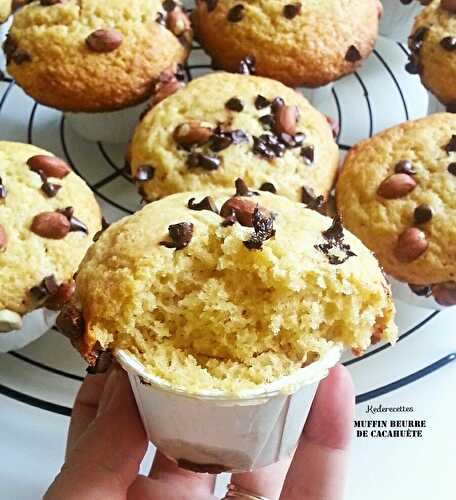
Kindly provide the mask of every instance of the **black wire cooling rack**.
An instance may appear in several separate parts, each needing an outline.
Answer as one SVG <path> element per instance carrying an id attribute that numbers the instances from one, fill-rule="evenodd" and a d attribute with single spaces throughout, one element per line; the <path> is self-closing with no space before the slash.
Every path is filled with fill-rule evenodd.
<path id="1" fill-rule="evenodd" d="M 408 56 L 407 49 L 401 44 L 381 39 L 364 67 L 335 85 L 332 91 L 332 101 L 323 104 L 321 110 L 336 119 L 339 125 L 338 143 L 342 152 L 349 150 L 352 144 L 386 127 L 424 114 L 422 110 L 412 110 L 415 103 L 415 94 L 420 91 L 415 82 L 410 91 L 411 77 L 402 70 Z M 140 207 L 141 200 L 124 166 L 124 157 L 122 149 L 99 143 L 83 144 L 97 160 L 104 163 L 103 175 L 95 180 L 87 163 L 74 155 L 78 148 L 69 148 L 75 139 L 66 125 L 64 116 L 55 111 L 53 133 L 57 144 L 53 150 L 59 149 L 77 174 L 84 178 L 93 191 L 104 204 L 105 211 L 114 210 L 114 219 L 130 214 Z M 450 353 L 412 373 L 358 395 L 355 402 L 362 403 L 408 385 L 456 360 L 456 353 Z M 0 394 L 31 406 L 63 415 L 71 415 L 71 408 L 33 395 L 23 388 L 18 389 L 0 383 Z M 82 376 L 41 361 L 28 354 L 13 351 L 3 355 L 20 366 L 24 365 L 53 376 L 79 383 L 83 380 Z M 189 63 L 184 67 L 187 81 L 211 71 L 210 61 L 199 46 L 195 45 Z M 24 133 L 28 142 L 43 147 L 42 141 L 36 139 L 37 118 L 42 106 L 23 95 L 24 108 L 30 109 Z M 17 88 L 11 78 L 6 77 L 0 88 L 0 135 L 3 139 L 2 113 L 10 97 Z M 429 311 L 428 315 L 402 333 L 397 341 L 404 342 L 438 317 L 439 311 Z M 363 356 L 346 360 L 344 364 L 348 367 L 363 363 L 391 347 L 388 343 L 367 351 Z M 114 182 L 117 186 L 114 193 L 122 192 L 121 201 L 110 189 Z M 379 95 L 385 97 L 378 106 Z M 23 140 L 20 133 L 16 140 Z M 12 139 L 9 132 L 7 138 Z"/>

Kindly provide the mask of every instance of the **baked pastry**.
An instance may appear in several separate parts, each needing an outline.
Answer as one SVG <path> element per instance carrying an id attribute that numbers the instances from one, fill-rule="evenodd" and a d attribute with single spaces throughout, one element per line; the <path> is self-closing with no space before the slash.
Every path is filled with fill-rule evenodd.
<path id="1" fill-rule="evenodd" d="M 210 388 L 233 392 L 267 383 L 287 375 L 312 361 L 337 341 L 357 350 L 367 349 L 372 339 L 394 341 L 397 332 L 393 320 L 394 308 L 388 285 L 373 255 L 358 239 L 343 229 L 337 216 L 334 221 L 285 198 L 265 192 L 255 193 L 239 178 L 235 189 L 176 194 L 146 206 L 135 214 L 112 225 L 89 250 L 78 272 L 76 292 L 59 316 L 57 323 L 91 365 L 96 365 L 101 353 L 123 348 L 136 356 L 149 372 L 191 393 Z"/>
<path id="2" fill-rule="evenodd" d="M 192 36 L 188 18 L 181 7 L 173 0 L 160 1 L 156 0 L 66 0 L 62 2 L 51 0 L 42 0 L 26 6 L 17 13 L 4 46 L 8 70 L 25 92 L 42 104 L 66 111 L 91 112 L 101 112 L 129 107 L 146 100 L 151 94 L 162 72 L 184 61 L 187 57 Z"/>
<path id="3" fill-rule="evenodd" d="M 73 275 L 100 227 L 101 219 L 100 211 L 94 196 L 84 181 L 74 174 L 64 161 L 39 148 L 30 145 L 11 142 L 0 142 L 0 331 L 19 329 L 22 316 L 35 309 L 44 306 L 57 310 L 69 299 L 74 289 Z"/>
<path id="4" fill-rule="evenodd" d="M 0 0 L 0 23 L 2 23 L 6 21 L 10 15 L 11 13 L 11 0 Z"/>
<path id="5" fill-rule="evenodd" d="M 338 210 L 347 228 L 359 237 L 376 255 L 386 272 L 398 280 L 410 284 L 417 294 L 433 294 L 438 303 L 445 305 L 456 304 L 456 196 L 456 114 L 440 113 L 394 127 L 356 145 L 347 156 L 336 189 Z"/>
<path id="6" fill-rule="evenodd" d="M 411 53 L 410 60 L 406 67 L 409 72 L 419 74 L 423 85 L 451 112 L 456 112 L 456 2 L 452 0 L 434 0 L 417 16 L 409 42 Z"/>
<path id="7" fill-rule="evenodd" d="M 213 60 L 215 66 L 230 71 L 238 71 L 241 61 L 249 56 L 254 64 L 256 74 L 276 79 L 288 85 L 313 87 L 322 86 L 354 71 L 371 52 L 378 34 L 378 23 L 382 8 L 379 0 L 323 0 L 308 2 L 272 2 L 264 0 L 256 0 L 245 2 L 241 0 L 198 0 L 192 16 L 197 37 L 203 47 Z"/>
<path id="8" fill-rule="evenodd" d="M 231 187 L 234 179 L 241 176 L 254 189 L 265 189 L 317 208 L 321 208 L 334 181 L 338 163 L 338 150 L 326 117 L 312 107 L 300 94 L 276 81 L 259 77 L 219 72 L 195 79 L 184 88 L 158 104 L 145 116 L 134 134 L 131 151 L 131 170 L 145 200 L 152 201 L 173 193 L 185 191 L 197 191 L 219 187 Z"/>

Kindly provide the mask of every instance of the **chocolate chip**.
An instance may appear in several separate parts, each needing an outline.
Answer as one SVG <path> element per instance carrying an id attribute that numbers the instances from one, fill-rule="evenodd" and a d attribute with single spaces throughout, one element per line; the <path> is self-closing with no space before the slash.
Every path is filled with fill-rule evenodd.
<path id="1" fill-rule="evenodd" d="M 430 206 L 426 204 L 422 204 L 415 208 L 414 213 L 414 219 L 417 224 L 423 224 L 428 222 L 432 219 L 433 215 L 433 212 Z"/>
<path id="2" fill-rule="evenodd" d="M 408 63 L 405 66 L 406 71 L 409 73 L 413 75 L 422 73 L 421 72 L 421 68 L 422 69 L 421 65 L 419 61 L 414 54 L 412 54 L 409 59 Z"/>
<path id="3" fill-rule="evenodd" d="M 30 53 L 22 49 L 18 48 L 18 50 L 17 48 L 13 54 L 12 53 L 11 59 L 15 64 L 20 65 L 27 62 L 31 62 L 32 61 L 32 57 Z"/>
<path id="4" fill-rule="evenodd" d="M 227 20 L 232 23 L 236 23 L 242 20 L 244 16 L 245 12 L 245 7 L 241 4 L 237 4 L 231 8 L 228 12 L 227 16 Z"/>
<path id="5" fill-rule="evenodd" d="M 93 242 L 99 241 L 98 240 L 105 230 L 109 228 L 110 224 L 105 218 L 106 217 L 102 216 L 101 221 L 101 229 L 95 234 L 93 238 Z"/>
<path id="6" fill-rule="evenodd" d="M 293 4 L 288 4 L 284 6 L 283 11 L 283 16 L 286 18 L 291 20 L 299 14 L 300 14 L 302 8 L 302 4 L 300 3 L 297 3 Z"/>
<path id="7" fill-rule="evenodd" d="M 199 203 L 195 203 L 195 198 L 191 198 L 188 202 L 188 208 L 192 210 L 199 211 L 201 211 L 206 210 L 211 211 L 217 214 L 219 213 L 216 205 L 215 202 L 212 197 L 208 196 L 204 197 Z"/>
<path id="8" fill-rule="evenodd" d="M 261 124 L 271 129 L 274 124 L 274 116 L 270 114 L 266 114 L 259 117 L 258 119 Z"/>
<path id="9" fill-rule="evenodd" d="M 30 289 L 30 293 L 36 301 L 44 301 L 47 297 L 52 295 L 56 293 L 59 287 L 59 286 L 54 275 L 49 275 L 42 280 L 39 284 L 35 286 Z"/>
<path id="10" fill-rule="evenodd" d="M 360 52 L 356 46 L 352 45 L 348 48 L 348 49 L 345 56 L 345 60 L 349 62 L 354 63 L 359 61 L 363 58 Z"/>
<path id="11" fill-rule="evenodd" d="M 164 13 L 162 12 L 158 12 L 155 19 L 155 22 L 162 26 L 166 26 L 166 17 Z"/>
<path id="12" fill-rule="evenodd" d="M 453 134 L 448 144 L 446 145 L 445 150 L 447 153 L 456 152 L 456 135 L 454 134 Z"/>
<path id="13" fill-rule="evenodd" d="M 303 147 L 301 150 L 301 156 L 303 157 L 306 164 L 310 165 L 314 163 L 315 155 L 314 146 L 312 145 L 308 145 L 310 146 Z"/>
<path id="14" fill-rule="evenodd" d="M 280 142 L 278 136 L 271 134 L 264 134 L 259 137 L 253 137 L 253 146 L 252 150 L 254 154 L 258 155 L 270 160 L 276 157 L 283 157 L 286 148 L 284 144 Z"/>
<path id="15" fill-rule="evenodd" d="M 105 350 L 106 351 L 101 351 L 96 355 L 96 359 L 95 364 L 88 366 L 86 370 L 88 374 L 96 374 L 105 373 L 112 364 L 113 358 L 111 351 Z"/>
<path id="16" fill-rule="evenodd" d="M 165 0 L 162 4 L 163 7 L 166 12 L 171 12 L 178 6 L 176 2 L 173 0 Z"/>
<path id="17" fill-rule="evenodd" d="M 253 55 L 249 55 L 240 61 L 239 66 L 239 71 L 237 71 L 241 74 L 254 74 L 256 69 L 255 66 L 256 60 L 254 56 Z"/>
<path id="18" fill-rule="evenodd" d="M 236 97 L 231 97 L 225 104 L 226 108 L 232 111 L 239 112 L 243 111 L 244 107 L 243 103 L 240 99 Z"/>
<path id="19" fill-rule="evenodd" d="M 51 6 L 63 3 L 63 0 L 40 0 L 40 5 L 43 6 Z"/>
<path id="20" fill-rule="evenodd" d="M 302 190 L 301 199 L 302 203 L 305 204 L 308 209 L 314 210 L 320 213 L 325 214 L 325 200 L 323 195 L 316 195 L 313 189 L 310 187 L 303 186 Z"/>
<path id="21" fill-rule="evenodd" d="M 315 245 L 315 248 L 326 256 L 331 265 L 339 265 L 344 263 L 350 258 L 357 255 L 351 250 L 350 245 L 343 242 L 344 235 L 341 217 L 337 215 L 328 229 L 322 232 L 322 236 L 326 241 L 326 243 Z M 345 253 L 343 257 L 331 253 L 331 249 L 337 249 Z"/>
<path id="22" fill-rule="evenodd" d="M 258 192 L 249 190 L 248 186 L 247 185 L 242 178 L 237 178 L 235 181 L 235 185 L 236 191 L 235 196 L 247 197 L 254 196 L 258 196 L 259 194 Z"/>
<path id="23" fill-rule="evenodd" d="M 403 173 L 411 176 L 416 175 L 416 171 L 413 166 L 410 160 L 402 160 L 397 163 L 394 168 L 395 173 L 400 174 L 398 173 Z"/>
<path id="24" fill-rule="evenodd" d="M 154 167 L 150 165 L 141 165 L 136 171 L 135 175 L 134 177 L 135 181 L 142 182 L 148 181 L 152 179 L 153 179 L 155 172 L 155 167 Z"/>
<path id="25" fill-rule="evenodd" d="M 6 198 L 7 194 L 7 190 L 4 184 L 3 183 L 1 176 L 0 179 L 0 203 L 2 203 Z"/>
<path id="26" fill-rule="evenodd" d="M 111 29 L 98 29 L 93 32 L 85 39 L 85 43 L 88 49 L 98 53 L 107 53 L 111 52 L 115 50 L 122 44 L 123 38 L 122 34 L 115 30 Z"/>
<path id="27" fill-rule="evenodd" d="M 217 156 L 210 156 L 199 153 L 191 153 L 187 158 L 187 166 L 190 168 L 194 168 L 199 167 L 209 171 L 216 170 L 220 167 L 221 159 Z"/>
<path id="28" fill-rule="evenodd" d="M 254 211 L 252 220 L 254 231 L 250 238 L 243 242 L 246 248 L 250 250 L 261 250 L 264 242 L 274 237 L 276 232 L 273 226 L 274 218 L 271 214 L 267 215 L 257 206 Z"/>
<path id="29" fill-rule="evenodd" d="M 84 335 L 85 329 L 85 322 L 81 311 L 80 311 L 73 305 L 69 304 L 64 307 L 59 315 L 56 320 L 56 325 L 60 332 L 67 336 L 71 340 L 75 341 L 79 339 Z"/>
<path id="30" fill-rule="evenodd" d="M 47 196 L 51 198 L 56 196 L 58 192 L 62 187 L 61 185 L 53 183 L 51 183 L 46 180 L 44 180 L 43 185 L 42 183 L 41 189 L 46 195 Z"/>
<path id="31" fill-rule="evenodd" d="M 409 284 L 409 287 L 412 292 L 418 296 L 429 297 L 432 295 L 432 286 L 430 285 L 417 285 Z"/>
<path id="32" fill-rule="evenodd" d="M 453 175 L 456 176 L 456 162 L 452 162 L 448 167 L 448 172 Z M 1 187 L 0 189 L 0 199 L 1 197 Z"/>
<path id="33" fill-rule="evenodd" d="M 429 31 L 429 27 L 422 26 L 417 29 L 408 39 L 408 45 L 411 51 L 416 55 L 418 54 L 424 41 L 426 36 Z"/>
<path id="34" fill-rule="evenodd" d="M 88 235 L 89 232 L 87 226 L 80 220 L 74 216 L 74 208 L 70 206 L 63 209 L 58 209 L 56 212 L 65 216 L 68 220 L 70 224 L 70 232 L 82 232 Z"/>
<path id="35" fill-rule="evenodd" d="M 168 231 L 172 241 L 161 241 L 159 244 L 168 248 L 174 248 L 178 250 L 185 248 L 190 242 L 192 238 L 193 234 L 194 227 L 192 223 L 183 222 L 168 226 Z"/>
<path id="36" fill-rule="evenodd" d="M 270 106 L 270 101 L 263 96 L 261 95 L 257 95 L 254 102 L 255 108 L 259 110 L 267 107 Z"/>
<path id="37" fill-rule="evenodd" d="M 262 191 L 270 192 L 271 193 L 276 194 L 277 192 L 276 187 L 270 182 L 266 182 L 262 184 L 259 189 Z"/>
<path id="38" fill-rule="evenodd" d="M 449 36 L 444 38 L 443 38 L 440 43 L 441 46 L 447 51 L 455 51 L 456 49 L 456 37 L 454 36 Z"/>

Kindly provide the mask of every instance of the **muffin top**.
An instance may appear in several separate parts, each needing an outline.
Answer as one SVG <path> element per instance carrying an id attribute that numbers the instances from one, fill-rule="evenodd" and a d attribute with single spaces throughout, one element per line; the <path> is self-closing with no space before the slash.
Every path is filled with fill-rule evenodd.
<path id="1" fill-rule="evenodd" d="M 197 0 L 197 5 L 192 17 L 198 38 L 217 66 L 230 71 L 237 71 L 241 61 L 247 56 L 254 56 L 256 74 L 276 79 L 290 86 L 321 86 L 355 70 L 363 59 L 370 54 L 378 33 L 378 21 L 382 8 L 379 0 L 308 0 L 304 2 L 296 2 L 261 0 Z"/>
<path id="2" fill-rule="evenodd" d="M 134 105 L 146 99 L 152 93 L 154 84 L 164 70 L 184 61 L 187 57 L 191 35 L 188 18 L 174 0 L 166 0 L 163 4 L 158 0 L 68 0 L 62 2 L 43 0 L 34 2 L 17 12 L 4 47 L 8 62 L 8 71 L 28 94 L 43 104 L 63 110 L 92 112 L 118 109 Z"/>
<path id="3" fill-rule="evenodd" d="M 372 339 L 394 340 L 397 331 L 393 322 L 394 308 L 389 288 L 374 256 L 358 239 L 343 229 L 338 219 L 332 220 L 287 199 L 270 193 L 254 193 L 239 179 L 236 183 L 236 197 L 233 190 L 180 193 L 148 205 L 138 212 L 112 225 L 89 250 L 78 272 L 75 294 L 58 319 L 58 324 L 92 365 L 102 350 L 126 349 L 140 360 L 149 372 L 172 384 L 193 392 L 208 388 L 234 392 L 278 379 L 309 363 L 338 341 L 361 351 L 369 346 Z"/>
<path id="4" fill-rule="evenodd" d="M 441 113 L 394 127 L 356 145 L 349 153 L 337 184 L 337 206 L 345 225 L 365 243 L 376 255 L 387 273 L 402 281 L 418 285 L 456 281 L 456 167 L 456 115 Z"/>
<path id="5" fill-rule="evenodd" d="M 100 228 L 101 217 L 99 208 L 92 193 L 84 181 L 74 174 L 64 161 L 39 148 L 30 145 L 10 142 L 0 142 L 0 311 L 8 310 L 21 315 L 43 305 L 55 309 L 67 300 L 74 289 L 72 278 L 94 235 Z"/>
<path id="6" fill-rule="evenodd" d="M 434 0 L 417 16 L 411 37 L 409 39 L 409 46 L 412 52 L 411 63 L 408 67 L 412 72 L 418 72 L 424 85 L 444 104 L 448 107 L 448 111 L 456 112 L 456 54 L 456 3 L 452 0 Z"/>
<path id="7" fill-rule="evenodd" d="M 291 199 L 315 205 L 323 201 L 333 184 L 338 164 L 338 150 L 326 117 L 312 107 L 302 95 L 276 81 L 259 77 L 225 73 L 214 73 L 193 80 L 183 89 L 156 105 L 145 117 L 136 130 L 132 144 L 132 172 L 139 185 L 143 197 L 150 201 L 177 192 L 210 189 L 214 187 L 231 187 L 234 179 L 241 176 L 251 187 L 272 190 Z"/>

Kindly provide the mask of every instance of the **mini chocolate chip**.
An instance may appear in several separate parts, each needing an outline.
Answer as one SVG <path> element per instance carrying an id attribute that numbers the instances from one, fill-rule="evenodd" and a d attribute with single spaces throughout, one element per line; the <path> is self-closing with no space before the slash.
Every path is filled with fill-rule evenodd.
<path id="1" fill-rule="evenodd" d="M 411 54 L 411 55 L 408 62 L 405 66 L 405 70 L 410 74 L 414 75 L 416 74 L 420 74 L 422 69 L 421 64 L 414 54 Z"/>
<path id="2" fill-rule="evenodd" d="M 163 7 L 166 12 L 171 12 L 177 7 L 177 3 L 173 0 L 165 0 L 162 4 Z"/>
<path id="3" fill-rule="evenodd" d="M 74 208 L 70 206 L 63 209 L 58 209 L 56 212 L 65 216 L 68 220 L 70 224 L 70 232 L 84 232 L 87 236 L 89 232 L 87 226 L 80 220 L 74 216 Z"/>
<path id="4" fill-rule="evenodd" d="M 446 145 L 445 150 L 447 153 L 456 152 L 456 135 L 454 134 L 453 134 L 448 144 Z"/>
<path id="5" fill-rule="evenodd" d="M 42 183 L 41 189 L 46 195 L 47 196 L 51 198 L 56 196 L 58 192 L 62 187 L 61 185 L 53 183 L 51 183 L 46 180 Z"/>
<path id="6" fill-rule="evenodd" d="M 300 3 L 297 3 L 293 4 L 288 4 L 284 6 L 283 11 L 283 16 L 286 18 L 291 20 L 299 14 L 300 14 L 302 8 L 302 4 Z"/>
<path id="7" fill-rule="evenodd" d="M 351 250 L 350 245 L 343 242 L 344 235 L 341 217 L 337 215 L 328 229 L 322 232 L 322 236 L 326 241 L 326 243 L 315 245 L 315 248 L 326 256 L 331 265 L 339 265 L 344 263 L 350 258 L 357 255 Z M 332 249 L 338 249 L 345 253 L 343 257 L 336 255 L 330 253 Z"/>
<path id="8" fill-rule="evenodd" d="M 101 221 L 101 229 L 94 235 L 93 240 L 94 242 L 98 241 L 98 240 L 104 231 L 110 227 L 110 223 L 106 220 L 104 216 L 102 216 Z"/>
<path id="9" fill-rule="evenodd" d="M 155 173 L 155 169 L 153 166 L 149 165 L 142 165 L 137 169 L 134 177 L 135 181 L 142 182 L 148 181 L 152 179 L 153 179 Z"/>
<path id="10" fill-rule="evenodd" d="M 85 43 L 88 49 L 92 50 L 94 52 L 103 53 L 107 53 L 111 52 L 115 50 L 122 44 L 123 38 L 121 33 L 113 29 L 98 29 L 93 32 L 85 39 Z"/>
<path id="11" fill-rule="evenodd" d="M 74 306 L 68 303 L 62 310 L 57 318 L 56 323 L 57 329 L 71 340 L 75 341 L 79 339 L 84 335 L 85 329 L 85 323 L 82 312 L 80 311 Z"/>
<path id="12" fill-rule="evenodd" d="M 419 285 L 409 284 L 409 287 L 412 292 L 418 296 L 429 297 L 432 295 L 432 286 L 430 285 Z"/>
<path id="13" fill-rule="evenodd" d="M 168 248 L 174 248 L 178 250 L 185 248 L 190 242 L 192 238 L 193 234 L 194 227 L 192 223 L 183 222 L 168 226 L 168 231 L 172 241 L 161 241 L 159 244 Z"/>
<path id="14" fill-rule="evenodd" d="M 18 50 L 17 48 L 13 54 L 12 53 L 11 59 L 15 64 L 20 65 L 27 62 L 31 62 L 32 61 L 32 57 L 30 53 L 22 49 L 18 48 Z"/>
<path id="15" fill-rule="evenodd" d="M 162 12 L 158 12 L 155 19 L 155 22 L 162 26 L 166 26 L 166 18 L 164 13 Z"/>
<path id="16" fill-rule="evenodd" d="M 241 4 L 237 4 L 231 8 L 228 12 L 227 16 L 227 20 L 232 23 L 236 23 L 242 20 L 244 16 L 245 12 L 245 7 Z"/>
<path id="17" fill-rule="evenodd" d="M 416 175 L 416 171 L 413 166 L 410 160 L 402 160 L 397 163 L 394 168 L 395 173 L 398 174 L 403 173 L 411 176 Z"/>
<path id="18" fill-rule="evenodd" d="M 63 0 L 40 0 L 40 5 L 43 6 L 51 6 L 63 3 Z"/>
<path id="19" fill-rule="evenodd" d="M 195 203 L 195 198 L 191 198 L 188 202 L 188 208 L 192 210 L 199 211 L 207 210 L 215 213 L 218 214 L 219 212 L 215 203 L 215 202 L 212 197 L 208 196 L 204 197 L 199 203 Z"/>
<path id="20" fill-rule="evenodd" d="M 426 204 L 422 204 L 415 208 L 414 213 L 414 219 L 417 224 L 423 224 L 428 222 L 432 219 L 433 215 L 433 212 L 430 206 Z"/>
<path id="21" fill-rule="evenodd" d="M 254 102 L 255 108 L 259 110 L 267 107 L 270 106 L 270 101 L 263 96 L 261 95 L 257 95 Z"/>
<path id="22" fill-rule="evenodd" d="M 312 145 L 302 147 L 300 155 L 303 157 L 306 164 L 310 165 L 314 163 L 315 155 L 314 146 Z"/>
<path id="23" fill-rule="evenodd" d="M 200 154 L 199 157 L 199 167 L 203 168 L 203 169 L 211 171 L 212 170 L 217 170 L 220 166 L 221 161 L 219 157 L 215 156 L 211 156 Z"/>
<path id="24" fill-rule="evenodd" d="M 272 214 L 265 214 L 263 210 L 257 206 L 254 211 L 252 220 L 254 231 L 250 238 L 243 242 L 246 248 L 250 250 L 261 250 L 264 242 L 274 237 L 276 232 L 273 226 L 274 218 Z"/>
<path id="25" fill-rule="evenodd" d="M 259 190 L 269 192 L 275 194 L 277 193 L 276 187 L 270 182 L 265 182 L 260 186 Z"/>
<path id="26" fill-rule="evenodd" d="M 352 63 L 360 61 L 362 59 L 362 55 L 358 49 L 355 45 L 351 45 L 348 49 L 345 56 L 345 60 Z"/>
<path id="27" fill-rule="evenodd" d="M 258 196 L 259 194 L 258 192 L 249 190 L 248 186 L 247 185 L 242 178 L 237 178 L 235 181 L 235 185 L 236 191 L 235 196 L 247 197 L 254 196 Z"/>
<path id="28" fill-rule="evenodd" d="M 261 124 L 269 128 L 271 128 L 274 124 L 274 116 L 270 114 L 266 114 L 259 117 L 258 120 Z"/>
<path id="29" fill-rule="evenodd" d="M 420 50 L 424 40 L 426 36 L 429 31 L 429 28 L 425 26 L 421 26 L 423 27 L 420 27 L 410 36 L 408 41 L 408 45 L 411 51 L 416 55 L 417 55 Z"/>
<path id="30" fill-rule="evenodd" d="M 236 97 L 231 97 L 225 104 L 226 108 L 232 111 L 239 112 L 243 111 L 244 107 L 243 103 L 240 99 Z"/>
<path id="31" fill-rule="evenodd" d="M 256 60 L 254 56 L 253 55 L 249 55 L 247 56 L 239 62 L 239 71 L 237 71 L 241 74 L 254 74 L 256 69 L 255 66 Z"/>
<path id="32" fill-rule="evenodd" d="M 314 191 L 311 187 L 303 186 L 302 188 L 301 199 L 302 203 L 306 205 L 307 208 L 314 210 L 320 213 L 324 214 L 326 210 L 325 204 L 325 200 L 323 195 L 316 195 Z"/>
<path id="33" fill-rule="evenodd" d="M 441 46 L 447 51 L 455 51 L 456 49 L 456 37 L 454 36 L 449 36 L 444 38 L 443 38 L 440 43 Z"/>
<path id="34" fill-rule="evenodd" d="M 448 168 L 448 172 L 453 175 L 456 176 L 456 162 L 452 162 L 454 163 L 449 164 Z M 0 187 L 0 199 L 1 197 L 1 185 Z"/>

